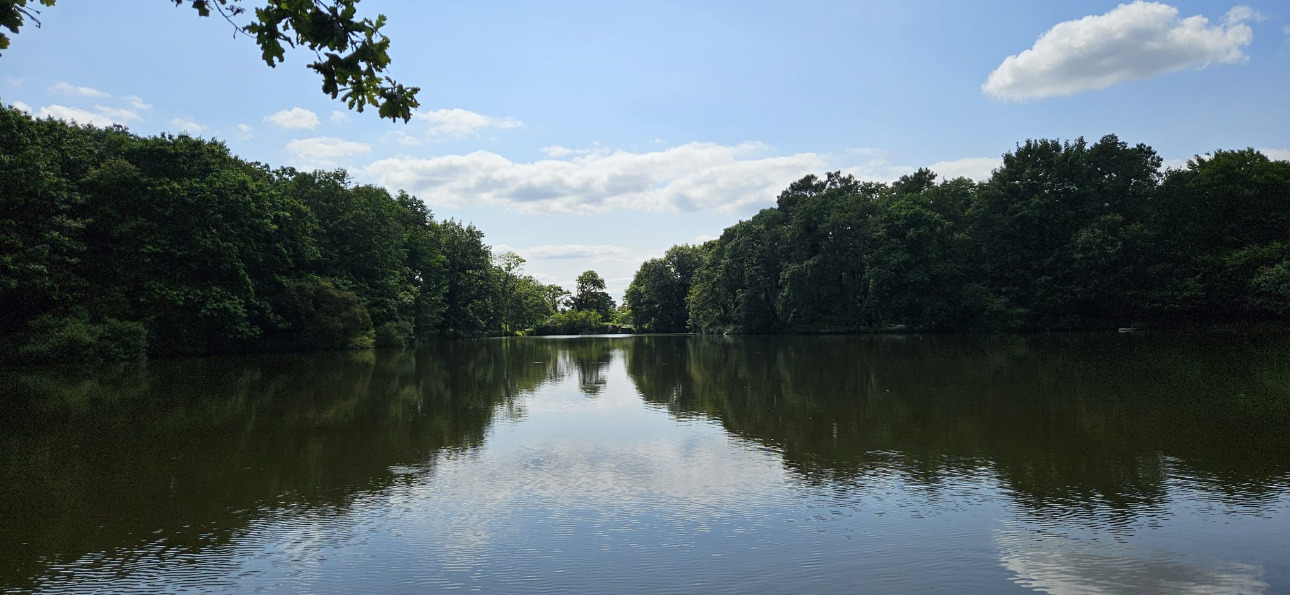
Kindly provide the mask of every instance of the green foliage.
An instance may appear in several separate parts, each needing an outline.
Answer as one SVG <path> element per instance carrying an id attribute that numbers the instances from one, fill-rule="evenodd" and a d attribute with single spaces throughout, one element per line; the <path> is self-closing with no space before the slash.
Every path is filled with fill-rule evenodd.
<path id="1" fill-rule="evenodd" d="M 414 336 L 412 323 L 405 321 L 388 322 L 376 328 L 374 334 L 374 346 L 378 348 L 404 348 L 410 345 Z"/>
<path id="2" fill-rule="evenodd" d="M 642 329 L 651 332 L 682 332 L 687 330 L 687 314 L 685 302 L 690 292 L 693 278 L 703 260 L 703 248 L 697 246 L 681 245 L 669 249 L 663 258 L 650 260 L 642 264 L 626 292 L 625 303 L 630 321 Z"/>
<path id="3" fill-rule="evenodd" d="M 370 316 L 357 295 L 352 292 L 339 289 L 329 280 L 302 280 L 289 284 L 281 309 L 283 319 L 287 322 L 286 335 L 286 344 L 293 348 L 316 349 L 352 349 L 373 347 L 375 336 Z"/>
<path id="4" fill-rule="evenodd" d="M 40 22 L 34 17 L 40 12 L 36 9 L 28 7 L 29 0 L 2 0 L 0 4 L 0 27 L 8 29 L 12 35 L 17 33 L 26 20 L 31 19 L 39 28 Z M 0 33 L 0 50 L 8 49 L 10 42 L 9 34 Z M 56 0 L 39 0 L 39 4 L 46 6 L 53 6 Z"/>
<path id="5" fill-rule="evenodd" d="M 673 276 L 660 259 L 643 263 L 627 296 L 639 324 L 654 329 L 686 319 L 689 328 L 709 333 L 838 332 L 890 329 L 928 330 L 1114 328 L 1136 323 L 1199 323 L 1286 317 L 1290 236 L 1290 163 L 1273 161 L 1255 151 L 1218 151 L 1179 170 L 1160 172 L 1161 160 L 1149 146 L 1130 146 L 1110 134 L 1095 143 L 1034 140 L 1020 144 L 984 184 L 962 179 L 937 182 L 935 173 L 922 169 L 889 185 L 860 182 L 838 173 L 806 177 L 788 186 L 774 206 L 732 226 L 705 247 L 683 305 L 661 297 Z"/>
<path id="6" fill-rule="evenodd" d="M 576 281 L 577 287 L 570 302 L 570 307 L 576 311 L 588 311 L 598 313 L 602 319 L 611 317 L 615 304 L 613 299 L 605 290 L 606 285 L 603 279 L 593 270 L 588 270 L 579 275 Z"/>
<path id="7" fill-rule="evenodd" d="M 27 331 L 21 336 L 26 339 L 16 348 L 19 363 L 86 364 L 93 365 L 107 363 L 142 361 L 146 356 L 147 332 L 142 324 L 108 318 L 93 323 L 85 313 L 70 316 L 42 315 L 29 322 Z"/>
<path id="8" fill-rule="evenodd" d="M 383 14 L 374 19 L 357 19 L 357 0 L 268 0 L 254 11 L 254 20 L 244 25 L 235 24 L 235 19 L 247 13 L 238 0 L 172 0 L 177 7 L 189 3 L 203 18 L 217 13 L 234 25 L 236 32 L 252 37 L 261 48 L 264 61 L 271 67 L 285 61 L 285 45 L 310 49 L 318 59 L 307 67 L 321 74 L 323 91 L 334 99 L 339 96 L 349 108 L 362 112 L 366 106 L 376 106 L 381 118 L 408 121 L 419 104 L 416 98 L 419 88 L 403 86 L 384 74 L 392 61 L 388 53 L 390 41 L 380 30 L 387 23 Z M 0 26 L 15 35 L 27 19 L 39 24 L 35 17 L 38 11 L 28 6 L 30 0 L 0 0 Z M 9 34 L 0 33 L 0 50 L 6 49 L 10 44 Z M 53 6 L 56 0 L 38 0 L 42 6 Z"/>
<path id="9" fill-rule="evenodd" d="M 566 312 L 554 314 L 549 317 L 538 325 L 535 330 L 538 335 L 560 335 L 593 334 L 603 333 L 607 331 L 604 321 L 600 313 L 588 310 L 571 310 Z"/>
<path id="10" fill-rule="evenodd" d="M 31 321 L 79 311 L 96 326 L 115 320 L 145 329 L 139 341 L 152 354 L 202 353 L 283 348 L 353 348 L 380 345 L 408 344 L 438 337 L 479 336 L 497 331 L 499 304 L 512 303 L 505 324 L 516 331 L 531 327 L 548 315 L 546 287 L 517 272 L 505 296 L 482 233 L 472 226 L 436 221 L 421 201 L 403 192 L 393 196 L 380 187 L 353 185 L 346 172 L 301 172 L 291 169 L 273 170 L 232 157 L 223 144 L 184 136 L 140 138 L 118 128 L 76 127 L 53 119 L 37 120 L 14 109 L 0 109 L 0 338 L 0 359 L 17 360 L 17 348 L 29 341 Z M 97 337 L 105 342 L 104 358 L 133 357 L 133 352 L 112 347 L 111 331 L 71 325 L 58 345 L 80 345 Z M 39 352 L 57 353 L 57 345 Z"/>

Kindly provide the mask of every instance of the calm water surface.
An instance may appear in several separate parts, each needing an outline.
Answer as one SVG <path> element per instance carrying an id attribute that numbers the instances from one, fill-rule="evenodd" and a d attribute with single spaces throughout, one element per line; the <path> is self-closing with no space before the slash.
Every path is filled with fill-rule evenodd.
<path id="1" fill-rule="evenodd" d="M 1290 338 L 1258 335 L 1145 333 L 1012 336 L 726 337 L 642 337 L 490 340 L 447 344 L 406 351 L 272 355 L 154 362 L 142 370 L 90 376 L 69 372 L 0 371 L 0 591 L 416 592 L 451 589 L 493 592 L 875 592 L 943 590 L 982 592 L 1290 592 Z"/>

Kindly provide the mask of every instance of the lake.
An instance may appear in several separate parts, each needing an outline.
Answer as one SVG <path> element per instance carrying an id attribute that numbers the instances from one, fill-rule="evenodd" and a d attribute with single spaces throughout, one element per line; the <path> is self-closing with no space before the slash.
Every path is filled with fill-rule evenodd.
<path id="1" fill-rule="evenodd" d="M 1290 336 L 1211 332 L 943 336 L 713 337 L 667 336 L 492 339 L 431 345 L 414 350 L 261 355 L 154 361 L 142 369 L 101 372 L 0 370 L 0 588 L 5 591 L 94 592 L 198 590 L 248 592 L 768 592 L 823 593 L 870 591 L 1255 593 L 1290 591 Z"/>

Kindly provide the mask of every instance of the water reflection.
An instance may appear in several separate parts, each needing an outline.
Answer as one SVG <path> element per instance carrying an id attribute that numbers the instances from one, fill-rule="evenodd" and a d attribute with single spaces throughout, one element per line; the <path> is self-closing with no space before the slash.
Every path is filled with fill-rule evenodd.
<path id="1" fill-rule="evenodd" d="M 1014 498 L 1037 514 L 1080 515 L 1104 505 L 1109 515 L 1128 510 L 1146 512 L 1166 499 L 1167 461 L 1218 499 L 1252 505 L 1283 492 L 1290 463 L 1290 352 L 1277 340 L 1210 335 L 1183 341 L 1168 335 L 1133 337 L 1082 334 L 1049 336 L 711 337 L 707 338 L 641 337 L 631 343 L 626 356 L 630 375 L 642 397 L 682 419 L 701 416 L 719 420 L 729 432 L 758 441 L 782 454 L 785 465 L 808 482 L 859 483 L 875 473 L 898 472 L 908 479 L 934 488 L 950 476 L 988 467 L 1004 482 Z"/>
<path id="2" fill-rule="evenodd" d="M 1290 458 L 1290 341 L 1255 335 L 1052 335 L 1048 336 L 658 337 L 495 340 L 444 344 L 411 351 L 272 355 L 155 362 L 146 369 L 93 377 L 61 372 L 0 373 L 0 536 L 0 587 L 11 589 L 175 588 L 181 581 L 227 590 L 439 587 L 685 590 L 907 590 L 955 582 L 993 590 L 1014 586 L 1053 592 L 1179 591 L 1256 592 L 1290 585 L 1287 512 Z"/>

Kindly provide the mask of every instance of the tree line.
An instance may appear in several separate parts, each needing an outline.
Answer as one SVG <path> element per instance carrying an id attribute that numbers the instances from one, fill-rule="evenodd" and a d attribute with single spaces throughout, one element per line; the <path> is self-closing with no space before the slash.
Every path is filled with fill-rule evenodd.
<path id="1" fill-rule="evenodd" d="M 1007 153 L 988 181 L 978 183 L 966 178 L 938 181 L 935 173 L 923 168 L 890 184 L 861 181 L 838 172 L 801 178 L 779 194 L 776 205 L 732 226 L 706 244 L 676 246 L 639 268 L 625 296 L 637 328 L 653 331 L 722 333 L 835 332 L 902 329 L 931 331 L 1112 328 L 1139 325 L 1180 325 L 1287 319 L 1290 314 L 1290 162 L 1273 160 L 1253 149 L 1216 152 L 1190 160 L 1183 168 L 1164 168 L 1154 149 L 1109 135 L 1097 141 L 1029 140 Z"/>
<path id="2" fill-rule="evenodd" d="M 402 191 L 394 195 L 379 186 L 355 184 L 344 170 L 307 172 L 243 161 L 218 142 L 182 136 L 139 137 L 122 128 L 79 127 L 51 119 L 38 120 L 17 109 L 0 108 L 0 362 L 139 360 L 149 354 L 197 354 L 234 351 L 401 346 L 432 339 L 521 333 L 537 329 L 586 331 L 565 319 L 576 318 L 597 328 L 614 315 L 614 305 L 596 272 L 583 273 L 576 293 L 538 281 L 523 271 L 523 259 L 512 253 L 494 255 L 478 228 L 458 221 L 436 219 L 421 200 Z"/>

